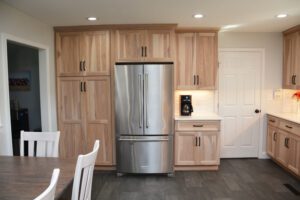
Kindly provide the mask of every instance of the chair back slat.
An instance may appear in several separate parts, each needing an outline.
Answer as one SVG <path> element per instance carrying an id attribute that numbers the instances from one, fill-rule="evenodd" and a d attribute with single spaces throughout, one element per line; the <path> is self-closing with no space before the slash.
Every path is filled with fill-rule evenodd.
<path id="1" fill-rule="evenodd" d="M 51 181 L 49 186 L 44 192 L 34 199 L 35 200 L 54 200 L 55 198 L 55 193 L 56 187 L 58 180 L 60 172 L 60 170 L 58 169 L 54 169 L 52 175 Z"/>
<path id="2" fill-rule="evenodd" d="M 28 155 L 29 157 L 33 157 L 34 155 L 34 141 L 28 141 Z"/>
<path id="3" fill-rule="evenodd" d="M 73 184 L 72 195 L 72 200 L 90 200 L 91 198 L 91 192 L 93 175 L 94 167 L 98 152 L 100 144 L 99 140 L 96 140 L 94 146 L 93 151 L 85 155 L 79 155 L 78 157 Z"/>
<path id="4" fill-rule="evenodd" d="M 21 143 L 20 147 L 21 147 L 20 151 L 20 155 L 24 157 L 24 142 L 27 141 L 28 143 L 28 156 L 33 157 L 33 156 L 42 157 L 58 157 L 58 148 L 59 144 L 60 132 L 59 131 L 55 132 L 29 132 L 21 131 Z"/>
<path id="5" fill-rule="evenodd" d="M 37 141 L 36 148 L 36 156 L 39 157 L 47 157 L 46 154 L 46 143 L 48 142 L 44 141 Z"/>

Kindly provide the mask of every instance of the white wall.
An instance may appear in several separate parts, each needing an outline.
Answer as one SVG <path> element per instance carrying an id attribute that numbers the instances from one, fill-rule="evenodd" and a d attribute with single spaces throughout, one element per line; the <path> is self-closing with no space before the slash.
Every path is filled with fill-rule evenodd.
<path id="1" fill-rule="evenodd" d="M 220 32 L 219 35 L 219 48 L 261 48 L 265 49 L 265 68 L 263 80 L 263 84 L 261 101 L 261 105 L 262 115 L 264 120 L 262 122 L 263 134 L 262 148 L 260 153 L 264 153 L 266 148 L 265 134 L 266 132 L 266 117 L 265 113 L 269 111 L 281 111 L 282 107 L 282 99 L 274 99 L 273 96 L 274 90 L 282 88 L 282 46 L 283 42 L 281 33 L 240 33 Z"/>
<path id="2" fill-rule="evenodd" d="M 0 34 L 8 34 L 32 42 L 41 44 L 49 48 L 49 66 L 50 78 L 50 88 L 49 88 L 51 97 L 50 100 L 51 114 L 49 119 L 50 125 L 46 128 L 49 130 L 57 130 L 56 119 L 56 106 L 55 83 L 55 78 L 54 55 L 54 33 L 52 27 L 43 23 L 38 20 L 27 15 L 13 8 L 2 2 L 0 2 Z M 5 132 L 0 135 L 0 154 L 10 154 L 10 144 L 8 144 L 4 138 L 6 138 Z M 0 98 L 0 124 L 3 124 L 3 130 L 6 130 L 5 124 L 9 123 L 9 119 L 4 118 L 4 108 L 7 102 L 4 102 L 3 98 Z M 3 95 L 4 87 L 6 87 L 6 80 L 0 77 L 0 94 Z M 4 61 L 5 57 L 0 57 L 0 66 L 2 66 Z M 0 76 L 4 73 L 7 73 L 0 67 Z M 2 53 L 3 49 L 0 49 L 0 56 Z M 47 69 L 39 69 L 42 71 Z"/>

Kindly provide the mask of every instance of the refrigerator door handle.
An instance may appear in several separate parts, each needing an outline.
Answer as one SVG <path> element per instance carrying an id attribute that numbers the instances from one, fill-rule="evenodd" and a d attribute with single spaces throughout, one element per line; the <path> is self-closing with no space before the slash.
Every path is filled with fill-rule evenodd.
<path id="1" fill-rule="evenodd" d="M 144 82 L 145 81 L 144 85 L 145 89 L 144 91 L 145 97 L 144 96 L 145 108 L 145 116 L 146 124 L 146 128 L 149 128 L 149 124 L 148 113 L 148 73 L 145 73 L 145 78 Z"/>
<path id="2" fill-rule="evenodd" d="M 142 80 L 142 74 L 140 74 L 138 75 L 139 85 L 139 102 L 138 100 L 139 104 L 139 128 L 142 128 L 143 121 L 142 123 L 143 118 L 143 114 L 142 109 L 143 109 L 142 104 L 143 106 L 142 101 L 142 86 L 143 88 L 142 83 L 143 85 Z"/>

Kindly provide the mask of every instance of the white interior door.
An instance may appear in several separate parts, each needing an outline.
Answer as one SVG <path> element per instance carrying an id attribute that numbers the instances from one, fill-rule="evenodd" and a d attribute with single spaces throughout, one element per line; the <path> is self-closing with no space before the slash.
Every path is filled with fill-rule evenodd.
<path id="1" fill-rule="evenodd" d="M 255 112 L 256 108 L 260 112 L 260 97 L 261 73 L 263 57 L 262 51 L 258 50 L 240 50 L 236 51 L 232 50 L 220 51 L 219 58 L 220 62 L 219 75 L 219 113 L 223 118 L 221 140 L 221 157 L 226 158 L 254 157 L 258 157 L 259 136 L 260 130 L 260 114 Z"/>

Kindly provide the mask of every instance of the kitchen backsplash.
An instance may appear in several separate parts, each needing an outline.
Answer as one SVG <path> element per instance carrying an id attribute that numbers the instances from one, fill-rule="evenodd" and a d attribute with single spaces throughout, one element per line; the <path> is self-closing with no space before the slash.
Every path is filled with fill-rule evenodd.
<path id="1" fill-rule="evenodd" d="M 215 112 L 215 91 L 190 91 L 185 91 L 180 90 L 176 91 L 175 92 L 175 115 L 179 115 L 180 113 L 180 95 L 192 95 L 192 103 L 194 112 L 192 114 L 193 116 L 202 114 Z"/>
<path id="2" fill-rule="evenodd" d="M 298 104 L 296 100 L 292 98 L 293 94 L 298 90 L 291 90 L 283 89 L 282 91 L 281 89 L 282 99 L 282 112 L 291 113 L 297 113 L 297 104 Z"/>

